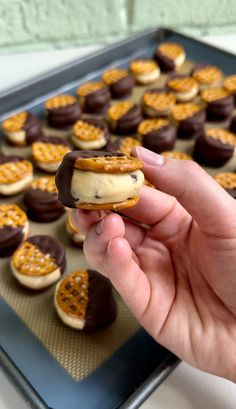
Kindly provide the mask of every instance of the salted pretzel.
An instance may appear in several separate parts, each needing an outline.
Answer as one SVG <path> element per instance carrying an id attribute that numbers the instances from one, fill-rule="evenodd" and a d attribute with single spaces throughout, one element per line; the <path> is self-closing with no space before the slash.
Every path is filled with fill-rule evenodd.
<path id="1" fill-rule="evenodd" d="M 105 84 L 110 85 L 115 83 L 124 78 L 128 76 L 128 72 L 125 70 L 121 68 L 115 68 L 107 71 L 103 74 L 102 79 Z"/>
<path id="2" fill-rule="evenodd" d="M 174 43 L 164 43 L 160 45 L 158 49 L 164 55 L 173 60 L 177 59 L 178 57 L 184 53 L 184 50 L 182 46 L 178 44 Z"/>
<path id="3" fill-rule="evenodd" d="M 177 121 L 181 121 L 193 116 L 194 115 L 198 112 L 202 110 L 202 108 L 200 105 L 189 103 L 181 103 L 183 104 L 178 104 L 173 108 L 172 113 L 173 118 Z"/>
<path id="4" fill-rule="evenodd" d="M 167 83 L 170 88 L 176 92 L 183 92 L 183 93 L 191 91 L 192 89 L 197 87 L 198 89 L 198 83 L 195 79 L 191 77 L 185 76 L 186 77 L 182 77 L 170 78 Z"/>
<path id="5" fill-rule="evenodd" d="M 2 127 L 5 132 L 10 132 L 8 133 L 15 132 L 22 130 L 24 125 L 27 118 L 27 112 L 23 111 L 25 112 L 20 112 L 8 118 L 2 123 Z"/>
<path id="6" fill-rule="evenodd" d="M 27 217 L 25 213 L 21 208 L 14 204 L 3 204 L 5 205 L 0 205 L 0 228 L 5 227 L 3 226 L 18 227 L 24 226 L 27 221 Z"/>
<path id="7" fill-rule="evenodd" d="M 216 83 L 220 82 L 222 79 L 222 73 L 220 69 L 214 66 L 202 66 L 204 67 L 195 70 L 192 75 L 197 81 L 203 84 L 207 84 Z"/>
<path id="8" fill-rule="evenodd" d="M 164 118 L 159 118 L 157 119 L 151 119 L 143 120 L 140 124 L 138 128 L 138 134 L 143 135 L 147 134 L 155 130 L 161 129 L 163 127 L 170 125 L 170 123 L 168 119 Z"/>
<path id="9" fill-rule="evenodd" d="M 235 92 L 236 90 L 236 75 L 234 75 L 227 77 L 224 81 L 224 87 L 227 91 L 231 92 Z"/>
<path id="10" fill-rule="evenodd" d="M 89 284 L 89 273 L 85 270 L 72 273 L 66 277 L 59 283 L 56 294 L 56 300 L 60 308 L 67 314 L 74 317 L 84 320 L 86 316 L 86 312 L 89 299 L 89 290 L 88 292 Z"/>
<path id="11" fill-rule="evenodd" d="M 214 176 L 214 178 L 223 188 L 231 190 L 236 189 L 236 174 L 232 172 L 223 172 Z"/>
<path id="12" fill-rule="evenodd" d="M 83 84 L 79 87 L 78 87 L 76 91 L 79 96 L 81 97 L 85 97 L 90 94 L 95 92 L 105 87 L 107 85 L 102 82 L 88 82 L 84 84 Z"/>
<path id="13" fill-rule="evenodd" d="M 79 139 L 85 141 L 91 141 L 95 140 L 100 139 L 103 137 L 104 133 L 102 129 L 98 127 L 94 126 L 94 125 L 82 120 L 78 120 L 75 124 L 73 128 L 73 136 L 74 136 Z"/>
<path id="14" fill-rule="evenodd" d="M 45 109 L 48 110 L 60 108 L 75 104 L 77 101 L 75 97 L 70 95 L 64 94 L 60 95 L 58 95 L 51 98 L 46 101 L 44 107 L 45 105 Z"/>
<path id="15" fill-rule="evenodd" d="M 222 99 L 227 97 L 230 95 L 228 91 L 226 89 L 222 88 L 209 88 L 211 89 L 206 89 L 201 92 L 201 97 L 203 101 L 208 103 Z"/>
<path id="16" fill-rule="evenodd" d="M 112 121 L 116 121 L 118 120 L 130 111 L 134 106 L 135 105 L 133 101 L 127 100 L 129 101 L 124 101 L 116 103 L 115 103 L 109 108 L 108 112 L 108 116 Z"/>
<path id="17" fill-rule="evenodd" d="M 55 182 L 55 177 L 53 176 L 45 176 L 34 180 L 31 185 L 31 189 L 39 189 L 46 192 L 53 193 L 57 193 L 57 190 Z"/>
<path id="18" fill-rule="evenodd" d="M 30 162 L 26 160 L 21 160 L 17 161 L 11 161 L 0 164 L 0 183 L 5 184 L 9 184 L 14 183 L 23 179 L 29 175 L 32 174 L 33 170 L 33 166 L 32 166 L 31 162 Z"/>
<path id="19" fill-rule="evenodd" d="M 120 145 L 117 151 L 123 153 L 127 155 L 130 155 L 132 148 L 133 148 L 137 146 L 141 146 L 141 142 L 138 140 L 132 137 L 125 137 L 121 140 Z"/>
<path id="20" fill-rule="evenodd" d="M 224 144 L 227 144 L 232 145 L 236 147 L 236 136 L 232 133 L 227 130 L 220 128 L 210 128 L 206 130 L 206 134 L 207 136 L 219 141 Z"/>
<path id="21" fill-rule="evenodd" d="M 147 91 L 144 95 L 143 98 L 143 103 L 148 106 L 156 110 L 157 111 L 165 111 L 173 108 L 175 104 L 176 100 L 176 99 L 175 95 L 169 92 L 164 92 L 166 91 L 156 93 Z"/>
<path id="22" fill-rule="evenodd" d="M 69 152 L 70 152 L 70 148 L 68 146 L 61 144 L 56 144 L 39 142 L 35 142 L 32 146 L 32 152 L 33 158 L 37 161 L 35 162 L 44 163 L 53 163 L 61 161 L 65 154 Z"/>
<path id="23" fill-rule="evenodd" d="M 12 261 L 13 265 L 17 271 L 21 274 L 29 276 L 41 276 L 49 274 L 56 270 L 58 267 L 55 260 L 48 254 L 43 253 L 39 248 L 39 247 L 33 244 L 26 240 L 16 251 L 13 255 Z"/>
<path id="24" fill-rule="evenodd" d="M 158 66 L 156 62 L 152 60 L 138 59 L 133 61 L 132 61 L 130 65 L 130 69 L 133 74 L 144 74 L 149 73 L 157 69 Z"/>
<path id="25" fill-rule="evenodd" d="M 165 151 L 161 153 L 161 155 L 167 158 L 173 159 L 186 160 L 192 160 L 192 157 L 184 152 L 178 151 Z"/>

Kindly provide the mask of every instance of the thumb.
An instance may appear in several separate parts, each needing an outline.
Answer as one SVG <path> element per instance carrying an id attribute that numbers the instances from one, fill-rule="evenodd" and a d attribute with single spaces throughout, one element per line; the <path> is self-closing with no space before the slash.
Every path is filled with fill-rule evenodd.
<path id="1" fill-rule="evenodd" d="M 160 190 L 175 197 L 178 201 L 188 212 L 198 224 L 203 232 L 214 236 L 235 237 L 236 221 L 236 202 L 223 188 L 194 161 L 169 159 L 141 147 L 135 147 L 132 153 L 143 161 L 143 171 L 147 180 L 153 184 Z"/>

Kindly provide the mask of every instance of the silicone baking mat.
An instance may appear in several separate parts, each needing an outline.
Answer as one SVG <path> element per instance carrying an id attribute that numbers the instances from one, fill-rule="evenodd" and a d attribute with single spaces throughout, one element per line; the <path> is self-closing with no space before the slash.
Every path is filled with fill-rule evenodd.
<path id="1" fill-rule="evenodd" d="M 67 398 L 71 408 L 77 407 L 78 399 L 80 408 L 116 408 L 160 365 L 159 374 L 166 374 L 177 361 L 170 353 L 153 341 L 144 331 L 140 330 L 138 324 L 117 294 L 118 313 L 116 321 L 108 328 L 95 334 L 87 335 L 71 329 L 63 325 L 56 315 L 53 305 L 54 287 L 38 293 L 23 289 L 12 277 L 9 267 L 9 260 L 0 260 L 0 292 L 2 299 L 0 317 L 0 343 L 13 361 L 47 405 L 58 409 L 63 408 Z M 103 65 L 93 73 L 89 64 L 86 76 L 80 77 L 80 64 L 78 63 L 77 80 L 74 81 L 72 73 L 70 78 L 69 67 L 65 72 L 65 82 L 60 89 L 55 90 L 49 95 L 64 92 L 75 94 L 75 89 L 79 84 L 91 79 L 98 79 L 104 70 L 111 66 L 120 66 L 127 67 L 129 61 L 138 56 L 148 58 L 152 57 L 154 49 L 158 43 L 166 39 L 179 42 L 186 48 L 188 60 L 179 72 L 189 73 L 195 61 L 205 61 L 219 65 L 226 75 L 234 72 L 233 58 L 230 54 L 224 53 L 232 60 L 231 65 L 227 64 L 220 51 L 175 33 L 160 30 L 155 32 L 151 31 L 139 37 L 139 41 L 132 50 L 132 54 L 125 52 L 125 47 L 134 43 L 134 39 L 125 41 L 121 55 L 114 56 L 108 51 L 104 51 Z M 30 234 L 50 234 L 59 239 L 66 248 L 67 258 L 67 268 L 65 274 L 87 266 L 82 251 L 73 246 L 65 230 L 66 215 L 55 222 L 44 224 L 30 222 Z M 44 121 L 42 102 L 49 96 L 38 93 L 39 101 L 28 102 L 27 107 Z M 145 89 L 165 84 L 165 74 L 160 79 L 148 87 L 136 86 L 132 96 L 138 102 Z M 30 158 L 30 148 L 18 148 L 8 147 L 3 141 L 1 145 L 5 153 L 17 153 Z M 191 154 L 194 141 L 177 141 L 175 148 Z M 212 174 L 224 170 L 234 171 L 236 167 L 236 161 L 234 157 L 224 168 L 216 169 L 208 168 L 207 171 Z M 45 123 L 45 133 L 58 135 L 69 140 L 70 134 L 48 128 Z M 18 203 L 22 208 L 22 195 L 8 199 L 1 199 L 1 202 Z M 138 47 L 147 36 L 147 44 L 142 48 Z M 136 406 L 141 397 L 136 392 L 135 398 Z M 38 83 L 31 86 L 33 95 Z M 19 374 L 13 378 L 21 384 Z M 94 398 L 89 391 L 96 391 Z M 229 123 L 221 123 L 220 126 L 227 126 Z M 19 104 L 18 109 L 22 110 L 23 106 Z M 32 401 L 36 405 L 35 395 Z M 8 373 L 13 372 L 8 367 Z M 167 363 L 171 359 L 171 366 Z M 24 393 L 29 395 L 29 391 Z"/>

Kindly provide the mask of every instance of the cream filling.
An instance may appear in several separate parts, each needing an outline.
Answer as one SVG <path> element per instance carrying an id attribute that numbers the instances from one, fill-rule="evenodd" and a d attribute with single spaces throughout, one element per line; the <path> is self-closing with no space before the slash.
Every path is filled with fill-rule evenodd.
<path id="1" fill-rule="evenodd" d="M 4 133 L 7 137 L 10 142 L 17 144 L 23 144 L 25 143 L 26 135 L 26 131 L 24 130 L 19 130 L 21 131 L 9 132 L 4 131 Z"/>
<path id="2" fill-rule="evenodd" d="M 216 82 L 210 83 L 199 83 L 199 87 L 201 91 L 207 89 L 213 88 L 217 88 L 217 87 L 221 86 L 222 82 L 221 80 Z"/>
<path id="3" fill-rule="evenodd" d="M 28 220 L 27 220 L 22 230 L 23 234 L 23 240 L 26 240 L 29 234 L 29 224 Z"/>
<path id="4" fill-rule="evenodd" d="M 63 323 L 75 329 L 77 329 L 81 330 L 84 328 L 85 324 L 85 320 L 80 319 L 82 318 L 73 317 L 67 314 L 62 310 L 57 301 L 57 293 L 60 283 L 60 281 L 56 287 L 54 297 L 54 305 L 57 312 Z"/>
<path id="5" fill-rule="evenodd" d="M 57 161 L 59 162 L 49 163 L 37 162 L 37 164 L 38 168 L 39 168 L 47 172 L 54 173 L 56 172 L 61 163 L 61 161 Z"/>
<path id="6" fill-rule="evenodd" d="M 68 223 L 66 225 L 66 230 L 68 233 L 72 238 L 75 243 L 79 243 L 84 242 L 85 238 L 85 235 L 81 233 L 78 232 L 76 233 L 72 230 Z"/>
<path id="7" fill-rule="evenodd" d="M 174 63 L 177 69 L 178 68 L 184 63 L 184 62 L 186 58 L 186 55 L 184 51 L 183 53 L 179 55 L 175 60 L 174 58 Z"/>
<path id="8" fill-rule="evenodd" d="M 75 169 L 73 173 L 71 184 L 71 195 L 75 200 L 75 204 L 86 203 L 95 203 L 100 204 L 121 202 L 139 195 L 144 179 L 143 173 L 139 170 L 128 173 L 119 173 L 115 174 L 109 173 L 97 173 L 89 171 L 83 171 Z"/>
<path id="9" fill-rule="evenodd" d="M 191 88 L 193 89 L 187 92 L 177 92 L 175 93 L 177 101 L 185 102 L 191 100 L 197 95 L 199 87 L 197 86 L 193 88 Z"/>
<path id="10" fill-rule="evenodd" d="M 61 276 L 61 273 L 59 268 L 56 269 L 52 272 L 46 275 L 38 276 L 30 276 L 19 273 L 15 267 L 14 266 L 12 260 L 11 263 L 11 269 L 14 276 L 22 285 L 28 288 L 35 290 L 37 290 L 45 288 L 51 285 L 55 282 L 59 280 Z"/>
<path id="11" fill-rule="evenodd" d="M 153 108 L 145 104 L 143 106 L 145 114 L 150 117 L 155 117 L 160 116 L 167 115 L 171 112 L 172 108 L 171 108 L 164 110 L 160 111 L 162 110 L 156 110 Z"/>
<path id="12" fill-rule="evenodd" d="M 75 146 L 81 149 L 87 150 L 94 149 L 99 149 L 105 146 L 107 142 L 104 136 L 101 138 L 95 140 L 89 141 L 82 141 L 81 139 L 77 138 L 73 135 L 72 134 L 71 138 Z"/>
<path id="13" fill-rule="evenodd" d="M 159 78 L 160 74 L 160 70 L 161 69 L 157 68 L 156 69 L 148 73 L 142 74 L 135 74 L 135 77 L 138 82 L 144 84 L 148 84 L 155 81 Z"/>
<path id="14" fill-rule="evenodd" d="M 7 196 L 13 195 L 18 193 L 26 189 L 31 183 L 33 179 L 33 174 L 31 173 L 23 179 L 19 181 L 12 183 L 0 183 L 0 194 Z"/>

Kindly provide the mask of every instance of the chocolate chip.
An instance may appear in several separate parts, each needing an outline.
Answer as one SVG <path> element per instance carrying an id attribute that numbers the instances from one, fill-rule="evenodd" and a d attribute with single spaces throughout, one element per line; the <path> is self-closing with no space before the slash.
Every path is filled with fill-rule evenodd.
<path id="1" fill-rule="evenodd" d="M 98 196 L 100 195 L 96 192 L 94 197 L 97 199 L 101 198 L 101 196 Z"/>

